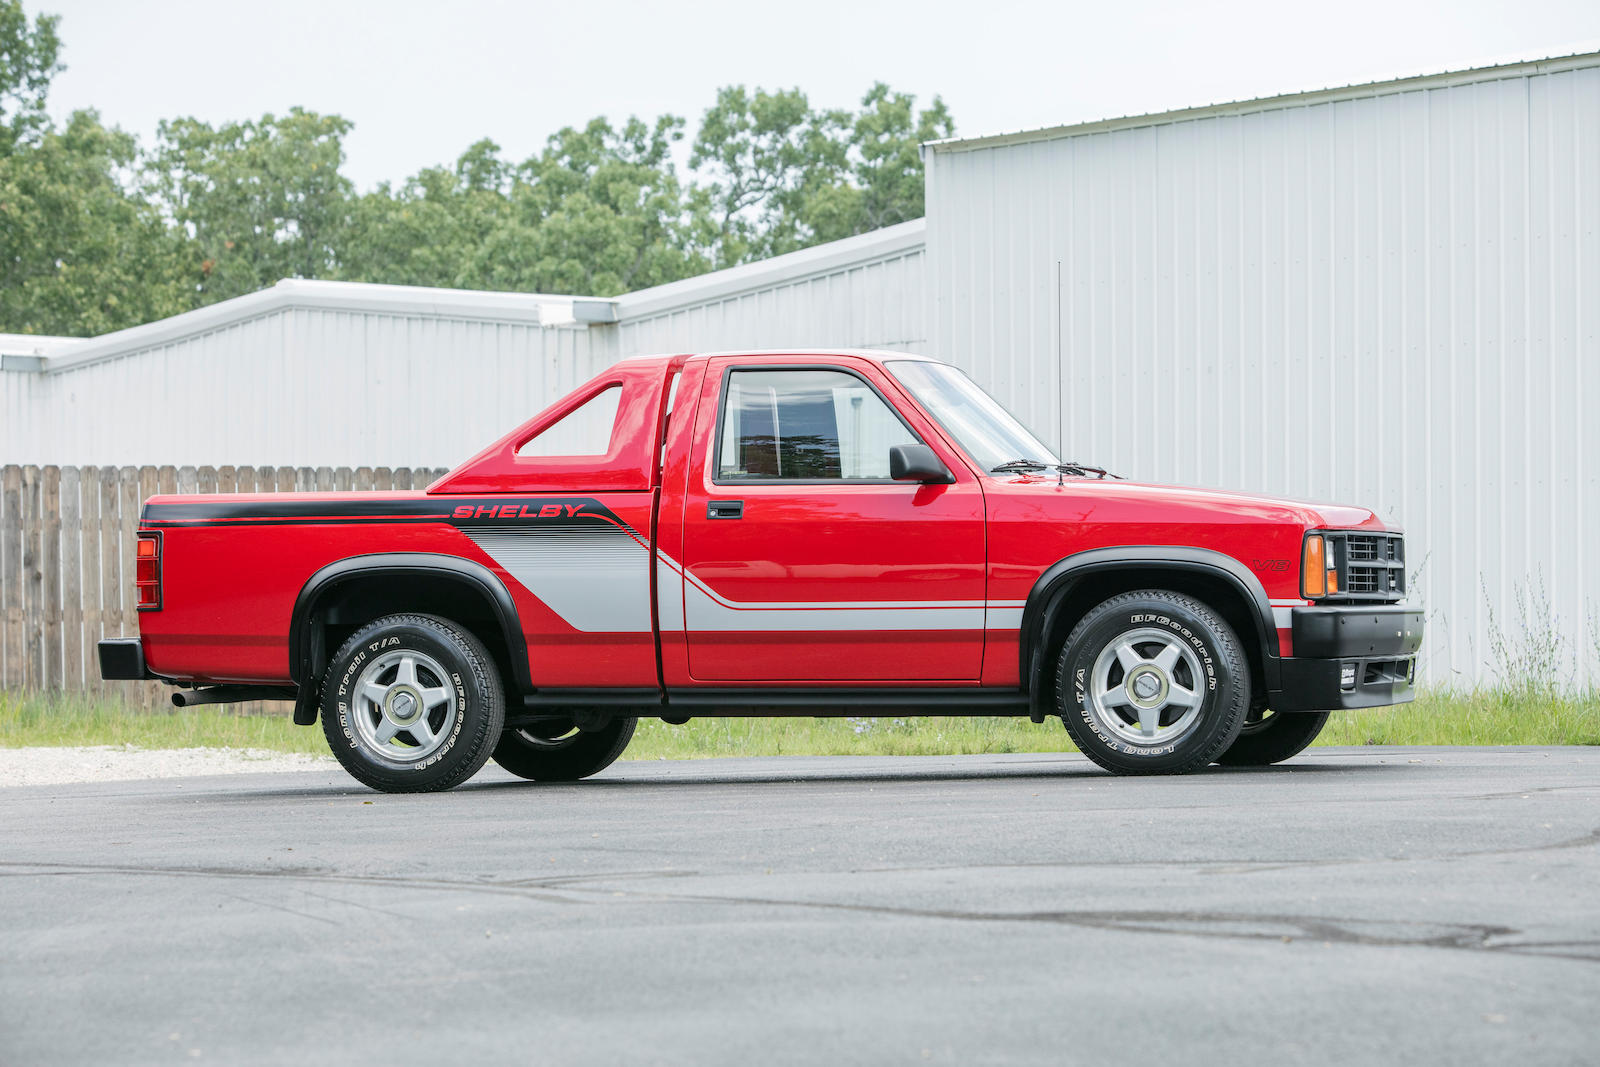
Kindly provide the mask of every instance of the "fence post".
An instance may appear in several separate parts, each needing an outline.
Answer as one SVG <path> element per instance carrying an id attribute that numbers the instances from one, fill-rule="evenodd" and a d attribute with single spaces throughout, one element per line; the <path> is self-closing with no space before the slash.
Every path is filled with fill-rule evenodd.
<path id="1" fill-rule="evenodd" d="M 41 609 L 38 621 L 41 646 L 39 685 L 42 690 L 54 691 L 61 689 L 61 593 L 60 570 L 61 539 L 60 502 L 60 467 L 55 465 L 47 465 L 41 469 L 40 488 L 40 540 L 39 557 Z"/>
<path id="2" fill-rule="evenodd" d="M 6 465 L 0 475 L 0 515 L 4 524 L 0 528 L 0 588 L 3 592 L 3 616 L 0 620 L 0 634 L 3 638 L 0 660 L 3 665 L 5 686 L 19 689 L 24 683 L 24 618 L 22 588 L 23 569 L 21 562 L 22 525 L 21 504 L 22 469 L 15 465 Z"/>
<path id="3" fill-rule="evenodd" d="M 84 692 L 89 674 L 85 671 L 82 566 L 81 475 L 79 467 L 60 468 L 60 501 L 61 641 L 63 668 L 62 690 L 76 693 Z"/>
<path id="4" fill-rule="evenodd" d="M 99 551 L 102 590 L 100 614 L 101 633 L 106 639 L 121 634 L 121 609 L 122 597 L 119 534 L 120 471 L 112 465 L 100 468 Z M 122 687 L 107 685 L 107 690 L 115 694 L 119 700 L 126 698 Z"/>
<path id="5" fill-rule="evenodd" d="M 38 466 L 24 466 L 22 488 L 23 522 L 24 618 L 37 621 L 42 611 L 42 568 L 40 558 L 41 524 L 41 473 Z M 27 626 L 25 636 L 27 647 L 24 689 L 34 690 L 40 688 L 43 672 L 42 629 L 36 624 Z"/>
<path id="6" fill-rule="evenodd" d="M 99 546 L 100 526 L 99 467 L 87 466 L 80 470 L 81 504 L 80 535 L 82 572 L 81 576 L 85 691 L 103 698 L 107 684 L 100 677 L 96 644 L 101 634 L 101 587 Z"/>

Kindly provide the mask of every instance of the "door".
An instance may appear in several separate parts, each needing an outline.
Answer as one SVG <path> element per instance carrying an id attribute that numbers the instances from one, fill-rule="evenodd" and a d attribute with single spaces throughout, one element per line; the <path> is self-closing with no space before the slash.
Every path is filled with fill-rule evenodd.
<path id="1" fill-rule="evenodd" d="M 981 672 L 984 631 L 984 512 L 980 484 L 916 416 L 901 415 L 886 398 L 894 389 L 869 361 L 830 358 L 827 365 L 761 364 L 741 356 L 712 361 L 702 389 L 684 507 L 681 559 L 662 558 L 663 565 L 682 574 L 683 616 L 691 676 L 695 681 L 795 685 L 892 681 L 977 681 Z M 926 442 L 950 465 L 956 482 L 939 486 L 893 481 L 887 476 L 891 445 Z"/>

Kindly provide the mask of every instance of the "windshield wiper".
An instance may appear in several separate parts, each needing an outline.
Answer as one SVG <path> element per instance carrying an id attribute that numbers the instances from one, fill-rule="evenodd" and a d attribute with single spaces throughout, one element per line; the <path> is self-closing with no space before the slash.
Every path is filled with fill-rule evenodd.
<path id="1" fill-rule="evenodd" d="M 1058 473 L 1058 478 L 1067 475 L 1086 477 L 1093 476 L 1099 479 L 1109 478 L 1122 480 L 1121 476 L 1109 473 L 1106 469 L 1089 464 L 1076 461 L 1054 464 L 1050 464 L 1035 460 L 1019 459 L 1002 463 L 991 469 L 990 473 L 1030 473 L 1054 468 Z"/>
<path id="2" fill-rule="evenodd" d="M 1111 478 L 1123 481 L 1122 476 L 1111 474 L 1103 468 L 1075 461 L 1069 461 L 1064 463 L 1056 465 L 1054 469 L 1061 475 L 1071 474 L 1075 476 L 1085 476 L 1093 475 L 1100 479 Z"/>

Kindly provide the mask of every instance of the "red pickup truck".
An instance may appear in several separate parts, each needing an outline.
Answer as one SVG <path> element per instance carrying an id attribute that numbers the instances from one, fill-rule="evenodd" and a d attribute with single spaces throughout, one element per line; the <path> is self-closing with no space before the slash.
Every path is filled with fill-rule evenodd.
<path id="1" fill-rule="evenodd" d="M 573 780 L 601 771 L 622 753 L 641 715 L 679 724 L 694 716 L 918 714 L 1059 717 L 1082 753 L 1115 773 L 1185 773 L 1211 764 L 1264 765 L 1292 757 L 1315 738 L 1330 710 L 1410 701 L 1423 616 L 1405 606 L 1404 538 L 1367 509 L 1123 481 L 1087 464 L 1065 463 L 955 367 L 897 352 L 801 351 L 635 358 L 617 364 L 420 492 L 151 497 L 141 513 L 137 582 L 141 636 L 99 643 L 104 678 L 161 679 L 181 686 L 175 704 L 292 698 L 298 724 L 321 722 L 333 751 L 354 777 L 381 791 L 444 790 L 468 779 L 489 759 L 530 780 Z"/>

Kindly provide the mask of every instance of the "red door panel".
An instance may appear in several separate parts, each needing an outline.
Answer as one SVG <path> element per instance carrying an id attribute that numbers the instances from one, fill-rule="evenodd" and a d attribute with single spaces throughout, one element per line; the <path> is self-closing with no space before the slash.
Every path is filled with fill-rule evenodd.
<path id="1" fill-rule="evenodd" d="M 979 483 L 951 457 L 943 457 L 959 479 L 950 485 L 815 480 L 782 484 L 714 480 L 719 401 L 730 367 L 763 368 L 747 357 L 712 361 L 703 386 L 683 507 L 681 554 L 662 544 L 662 599 L 682 594 L 682 616 L 671 620 L 663 607 L 663 630 L 681 624 L 687 638 L 689 673 L 696 682 L 772 684 L 870 683 L 897 680 L 976 681 L 981 673 L 984 633 L 984 503 Z M 831 356 L 828 363 L 851 370 L 880 391 L 893 395 L 869 364 Z M 739 517 L 710 517 L 713 502 L 738 502 Z M 774 472 L 780 461 L 771 454 L 747 461 L 764 474 Z M 942 453 L 942 447 L 908 415 L 909 429 Z M 816 430 L 795 416 L 793 432 Z"/>

